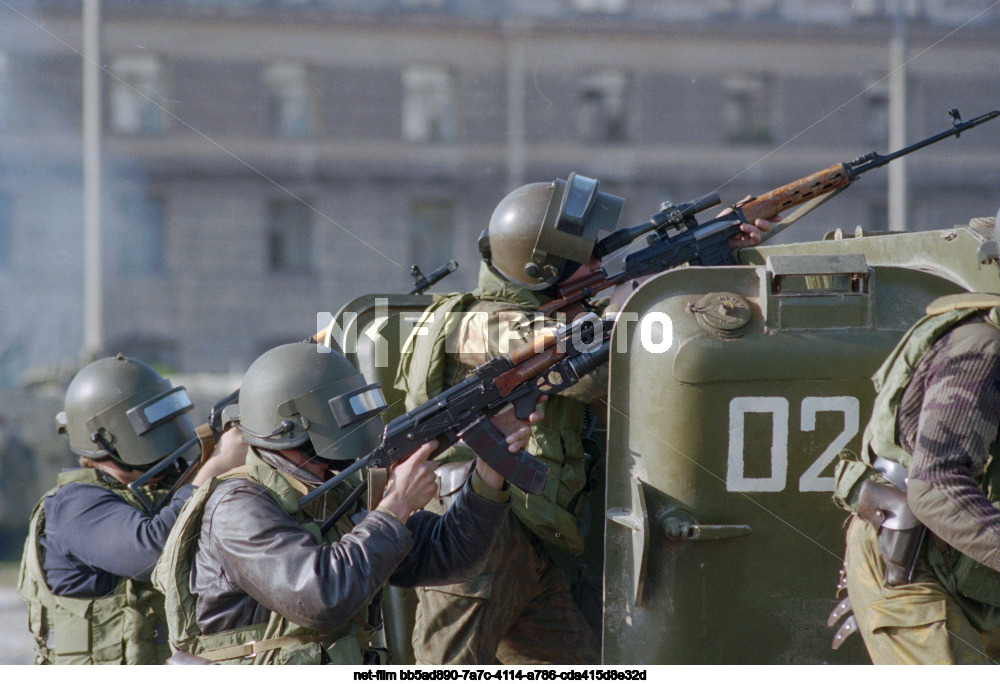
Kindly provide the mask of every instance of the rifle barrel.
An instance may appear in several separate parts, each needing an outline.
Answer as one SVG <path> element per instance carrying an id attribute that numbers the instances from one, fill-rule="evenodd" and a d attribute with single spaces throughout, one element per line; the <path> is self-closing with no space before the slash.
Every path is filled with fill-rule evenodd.
<path id="1" fill-rule="evenodd" d="M 964 122 L 957 118 L 957 110 L 952 110 L 953 115 L 956 119 L 951 128 L 893 152 L 886 155 L 872 153 L 859 158 L 849 163 L 848 166 L 854 177 L 873 169 L 883 166 L 894 160 L 942 140 L 953 136 L 957 138 L 965 131 L 1000 116 L 1000 110 L 994 110 Z"/>

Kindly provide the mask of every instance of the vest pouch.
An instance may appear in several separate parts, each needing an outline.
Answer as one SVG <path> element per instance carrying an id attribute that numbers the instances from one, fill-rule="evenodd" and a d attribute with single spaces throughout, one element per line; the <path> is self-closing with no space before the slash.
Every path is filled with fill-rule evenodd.
<path id="1" fill-rule="evenodd" d="M 583 540 L 574 516 L 556 505 L 543 494 L 538 496 L 530 496 L 519 490 L 512 487 L 512 510 L 521 522 L 542 540 L 575 555 L 581 554 L 583 550 Z M 531 499 L 530 508 L 527 500 Z"/>
<path id="2" fill-rule="evenodd" d="M 337 640 L 332 644 L 325 648 L 326 655 L 329 660 L 330 664 L 343 665 L 357 665 L 363 662 L 363 658 L 358 640 L 355 635 L 348 635 Z"/>
<path id="3" fill-rule="evenodd" d="M 992 569 L 977 562 L 966 555 L 952 553 L 952 575 L 954 579 L 956 592 L 972 600 L 989 606 L 1000 607 L 1000 574 Z"/>
<path id="4" fill-rule="evenodd" d="M 291 665 L 309 665 L 324 664 L 324 649 L 319 642 L 311 642 L 284 647 L 260 654 L 255 657 L 253 664 L 257 665 L 264 664 Z M 358 661 L 346 662 L 340 664 L 356 664 L 360 662 L 360 655 Z M 354 649 L 357 650 L 357 644 Z"/>
<path id="5" fill-rule="evenodd" d="M 859 489 L 859 484 L 866 479 L 870 478 L 876 473 L 853 452 L 848 450 L 843 450 L 838 455 L 838 459 L 835 465 L 834 474 L 835 487 L 832 497 L 834 503 L 840 508 L 848 512 L 853 512 L 856 508 Z"/>
<path id="6" fill-rule="evenodd" d="M 89 655 L 91 649 L 90 632 L 90 620 L 69 614 L 62 614 L 56 626 L 51 629 L 48 641 L 50 645 L 52 654 L 58 657 L 85 656 Z"/>
<path id="7" fill-rule="evenodd" d="M 91 652 L 95 664 L 125 663 L 125 643 L 130 640 L 129 635 L 125 630 L 125 616 L 127 608 L 124 592 L 118 592 L 93 603 L 91 609 L 90 629 L 91 641 Z"/>
<path id="8" fill-rule="evenodd" d="M 125 648 L 125 663 L 163 663 L 171 655 L 168 643 L 168 631 L 165 616 L 156 612 L 151 605 L 135 604 L 129 604 L 123 610 L 123 629 Z"/>

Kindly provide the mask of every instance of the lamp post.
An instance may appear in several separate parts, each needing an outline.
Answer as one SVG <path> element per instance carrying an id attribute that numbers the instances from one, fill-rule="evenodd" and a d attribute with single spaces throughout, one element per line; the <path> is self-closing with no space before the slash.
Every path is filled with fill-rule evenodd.
<path id="1" fill-rule="evenodd" d="M 101 146 L 100 51 L 100 0 L 84 0 L 82 22 L 83 63 L 82 68 L 83 207 L 83 347 L 81 351 L 82 360 L 88 362 L 101 353 L 103 345 L 103 308 L 101 198 Z"/>

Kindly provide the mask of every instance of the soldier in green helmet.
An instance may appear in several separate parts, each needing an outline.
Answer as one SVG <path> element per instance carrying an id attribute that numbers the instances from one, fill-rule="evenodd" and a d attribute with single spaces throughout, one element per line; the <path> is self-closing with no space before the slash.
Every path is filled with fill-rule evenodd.
<path id="1" fill-rule="evenodd" d="M 263 354 L 250 366 L 241 385 L 238 414 L 224 413 L 226 421 L 235 420 L 250 450 L 246 465 L 204 485 L 182 511 L 154 574 L 154 582 L 165 594 L 171 647 L 209 661 L 236 664 L 360 664 L 381 659 L 370 639 L 381 626 L 380 589 L 388 582 L 401 586 L 459 581 L 478 572 L 509 508 L 509 489 L 498 474 L 481 461 L 464 484 L 457 504 L 444 518 L 420 510 L 438 490 L 433 463 L 427 461 L 437 442 L 426 443 L 389 472 L 384 497 L 365 506 L 349 497 L 358 483 L 348 480 L 300 508 L 299 501 L 313 489 L 378 445 L 385 402 L 378 384 L 369 384 L 340 351 L 306 343 L 282 345 Z M 529 432 L 525 422 L 495 417 L 513 452 L 521 447 Z M 338 509 L 344 512 L 332 525 L 323 525 Z"/>
<path id="2" fill-rule="evenodd" d="M 163 598 L 151 585 L 151 573 L 183 503 L 202 482 L 241 463 L 246 451 L 233 435 L 224 435 L 216 452 L 194 476 L 192 483 L 178 488 L 170 501 L 162 501 L 185 459 L 199 459 L 194 427 L 188 414 L 193 407 L 183 387 L 175 387 L 148 364 L 121 355 L 92 362 L 75 376 L 66 391 L 65 410 L 56 418 L 59 431 L 68 435 L 71 450 L 80 458 L 82 468 L 61 473 L 55 486 L 33 510 L 18 582 L 19 596 L 29 604 L 29 626 L 36 643 L 37 664 L 158 664 L 169 656 Z M 138 493 L 127 487 L 149 469 L 173 460 L 174 470 L 142 487 Z M 139 494 L 160 505 L 158 512 L 148 511 Z"/>
<path id="3" fill-rule="evenodd" d="M 416 661 L 423 664 L 585 664 L 600 662 L 599 639 L 572 598 L 570 586 L 547 549 L 547 544 L 577 555 L 585 545 L 576 519 L 589 485 L 583 441 L 587 404 L 605 397 L 607 385 L 606 365 L 561 395 L 549 399 L 544 420 L 533 427 L 528 450 L 551 468 L 548 483 L 542 495 L 529 496 L 513 488 L 513 505 L 482 575 L 467 582 L 419 589 L 413 644 Z M 463 379 L 471 369 L 566 322 L 535 315 L 537 309 L 553 297 L 555 287 L 598 265 L 593 254 L 599 231 L 615 229 L 625 200 L 599 190 L 599 181 L 574 173 L 565 179 L 525 185 L 508 194 L 494 210 L 488 228 L 480 238 L 481 264 L 477 290 L 436 298 L 405 345 L 395 385 L 407 393 L 406 404 L 409 409 Z M 455 488 L 447 483 L 468 471 L 471 452 L 459 446 L 440 456 L 443 495 Z M 771 224 L 760 220 L 757 226 L 744 225 L 732 248 L 756 243 Z M 450 498 L 442 496 L 432 504 L 432 510 L 445 510 Z"/>
<path id="4" fill-rule="evenodd" d="M 841 628 L 841 636 L 857 628 L 875 664 L 913 664 L 992 663 L 1000 656 L 1000 466 L 997 461 L 1000 406 L 1000 294 L 970 293 L 939 298 L 927 307 L 927 314 L 907 332 L 873 379 L 878 392 L 871 419 L 864 434 L 860 458 L 845 452 L 838 466 L 835 502 L 853 512 L 847 532 L 845 569 L 848 598 L 839 611 L 854 610 Z M 997 262 L 996 219 L 974 219 L 969 225 L 984 235 L 979 254 L 981 263 Z"/>

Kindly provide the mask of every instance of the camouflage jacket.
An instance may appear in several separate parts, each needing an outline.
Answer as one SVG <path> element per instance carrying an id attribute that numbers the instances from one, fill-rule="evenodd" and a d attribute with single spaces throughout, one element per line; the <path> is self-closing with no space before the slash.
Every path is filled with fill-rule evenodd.
<path id="1" fill-rule="evenodd" d="M 915 369 L 913 378 L 902 394 L 897 417 L 898 444 L 911 455 L 909 467 L 908 502 L 919 519 L 951 546 L 992 569 L 1000 571 L 1000 511 L 992 503 L 1000 498 L 984 475 L 988 465 L 992 465 L 991 447 L 997 435 L 1000 412 L 1000 330 L 979 315 L 946 333 L 933 345 Z"/>

